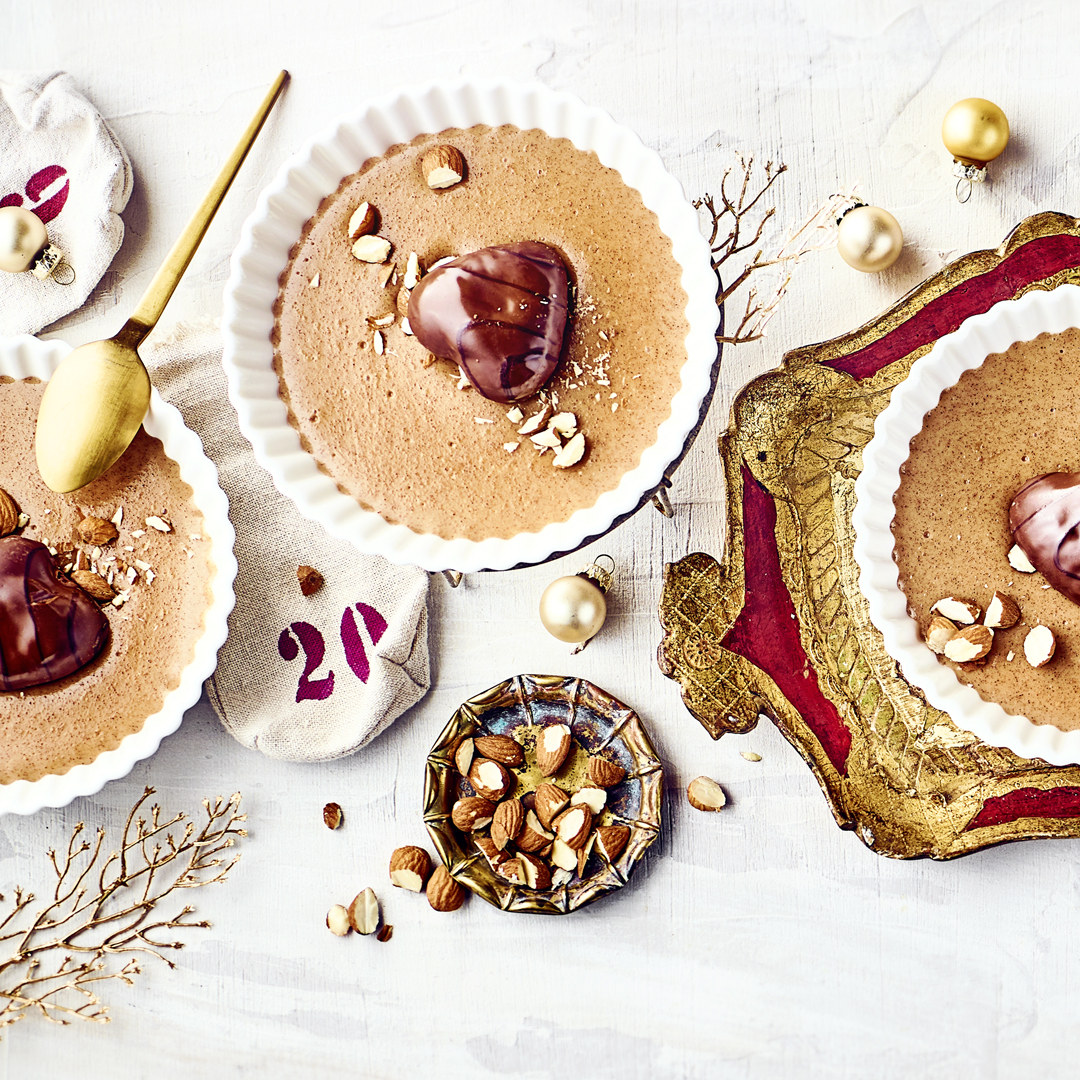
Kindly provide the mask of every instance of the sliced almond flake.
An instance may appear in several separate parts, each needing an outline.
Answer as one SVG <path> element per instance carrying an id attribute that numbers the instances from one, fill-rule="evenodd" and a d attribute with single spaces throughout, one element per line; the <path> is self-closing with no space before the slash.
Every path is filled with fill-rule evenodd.
<path id="1" fill-rule="evenodd" d="M 381 331 L 376 330 L 373 336 L 373 346 L 374 350 L 377 355 L 383 355 L 385 347 L 384 339 Z"/>
<path id="2" fill-rule="evenodd" d="M 134 563 L 135 567 L 140 571 L 144 573 L 150 571 L 151 565 L 143 560 L 135 558 Z"/>
<path id="3" fill-rule="evenodd" d="M 612 413 L 616 413 L 619 407 L 619 402 L 613 402 L 611 405 L 611 409 Z"/>
<path id="4" fill-rule="evenodd" d="M 81 561 L 83 553 L 81 549 L 77 549 L 75 554 L 74 567 L 76 569 L 81 569 Z"/>
<path id="5" fill-rule="evenodd" d="M 456 260 L 456 256 L 450 255 L 442 258 L 433 263 L 429 269 L 429 273 L 440 267 Z"/>
<path id="6" fill-rule="evenodd" d="M 151 583 L 155 579 L 156 575 L 153 570 L 147 570 L 146 575 L 146 579 L 147 583 Z"/>
<path id="7" fill-rule="evenodd" d="M 504 450 L 509 453 L 513 453 L 519 447 L 520 443 L 516 442 L 512 442 L 510 443 L 504 443 L 503 446 Z"/>
<path id="8" fill-rule="evenodd" d="M 595 395 L 595 401 L 599 403 L 601 399 L 601 395 L 598 391 Z"/>
<path id="9" fill-rule="evenodd" d="M 125 576 L 129 582 L 134 583 L 138 576 L 137 570 L 136 570 L 134 566 L 128 568 Z"/>
<path id="10" fill-rule="evenodd" d="M 74 571 L 75 567 L 74 563 L 68 562 L 64 567 L 64 572 L 69 574 Z"/>
<path id="11" fill-rule="evenodd" d="M 608 334 L 602 330 L 598 332 L 598 335 L 602 340 L 607 341 L 608 339 Z"/>
<path id="12" fill-rule="evenodd" d="M 121 504 L 110 519 L 111 523 L 118 527 L 122 524 L 124 514 L 123 507 Z"/>
<path id="13" fill-rule="evenodd" d="M 163 533 L 168 533 L 172 531 L 172 526 L 160 516 L 153 515 L 145 519 L 145 523 L 152 528 Z"/>
<path id="14" fill-rule="evenodd" d="M 115 568 L 110 568 L 107 575 L 106 579 L 108 584 L 112 587 L 115 577 Z"/>
<path id="15" fill-rule="evenodd" d="M 409 290 L 414 289 L 420 278 L 420 270 L 418 254 L 415 252 L 410 252 L 407 261 L 407 265 L 405 275 L 403 281 L 403 286 Z"/>
<path id="16" fill-rule="evenodd" d="M 508 420 L 512 423 L 516 424 L 519 423 L 524 419 L 524 415 L 518 406 L 514 406 L 506 415 Z"/>
<path id="17" fill-rule="evenodd" d="M 465 390 L 469 389 L 471 385 L 462 367 L 459 364 L 459 374 L 457 388 L 459 390 Z"/>
<path id="18" fill-rule="evenodd" d="M 128 552 L 132 552 L 135 550 L 133 546 L 126 546 L 125 545 L 124 550 Z M 142 535 L 141 531 L 139 535 Z"/>
<path id="19" fill-rule="evenodd" d="M 486 418 L 480 417 L 474 417 L 474 422 L 478 424 L 494 424 L 494 420 Z"/>
<path id="20" fill-rule="evenodd" d="M 562 412 L 553 416 L 549 422 L 548 426 L 566 437 L 570 437 L 576 433 L 578 424 L 576 414 L 569 412 Z"/>
<path id="21" fill-rule="evenodd" d="M 51 555 L 55 556 L 58 554 L 58 550 L 52 546 L 48 546 L 48 550 Z"/>
<path id="22" fill-rule="evenodd" d="M 396 317 L 394 313 L 391 312 L 377 318 L 373 319 L 373 324 L 377 327 L 385 327 L 391 325 L 394 321 Z"/>
<path id="23" fill-rule="evenodd" d="M 531 441 L 536 445 L 558 449 L 562 447 L 562 441 L 557 431 L 553 429 L 549 428 L 544 431 L 530 437 Z"/>
<path id="24" fill-rule="evenodd" d="M 609 400 L 611 399 L 615 399 L 618 395 L 617 396 L 617 392 L 612 392 L 609 396 Z"/>
<path id="25" fill-rule="evenodd" d="M 403 333 L 407 336 L 414 336 L 409 319 L 403 316 L 401 325 Z"/>
<path id="26" fill-rule="evenodd" d="M 572 366 L 575 377 L 580 377 L 584 371 L 579 364 L 575 362 Z"/>
<path id="27" fill-rule="evenodd" d="M 393 270 L 391 275 L 390 282 L 393 286 L 398 284 L 399 276 L 396 265 Z"/>
<path id="28" fill-rule="evenodd" d="M 546 405 L 541 411 L 529 417 L 521 428 L 518 429 L 518 434 L 529 436 L 535 433 L 545 424 L 549 411 Z"/>
<path id="29" fill-rule="evenodd" d="M 320 273 L 316 272 L 314 276 L 311 278 L 309 283 L 310 287 L 316 288 L 319 287 L 320 281 Z"/>
<path id="30" fill-rule="evenodd" d="M 24 513 L 19 513 L 17 520 L 17 528 L 24 528 L 30 523 L 30 518 L 28 514 Z"/>
<path id="31" fill-rule="evenodd" d="M 380 268 L 378 275 L 380 285 L 385 288 L 395 273 L 395 268 L 393 263 L 387 263 Z"/>
<path id="32" fill-rule="evenodd" d="M 632 376 L 633 381 L 634 380 L 638 379 L 642 376 L 640 374 L 636 374 Z"/>
<path id="33" fill-rule="evenodd" d="M 132 535 L 135 538 L 140 538 L 145 535 L 145 530 L 137 529 L 138 530 L 133 530 Z M 125 550 L 135 550 L 129 547 Z"/>
<path id="34" fill-rule="evenodd" d="M 1015 657 L 1015 651 L 1010 650 L 1006 656 L 1007 661 L 1012 661 Z"/>
<path id="35" fill-rule="evenodd" d="M 741 751 L 740 754 L 745 760 L 752 762 L 760 762 L 762 759 L 761 755 L 753 751 Z"/>
<path id="36" fill-rule="evenodd" d="M 48 515 L 51 514 L 51 509 L 46 508 L 43 512 L 44 515 Z"/>
<path id="37" fill-rule="evenodd" d="M 102 548 L 96 545 L 92 550 L 91 554 L 91 558 L 95 560 L 95 561 L 101 558 L 103 553 Z"/>
<path id="38" fill-rule="evenodd" d="M 118 593 L 111 601 L 112 606 L 119 608 L 128 600 L 128 596 L 124 593 Z"/>
<path id="39" fill-rule="evenodd" d="M 584 436 L 580 431 L 570 439 L 567 443 L 555 456 L 552 463 L 555 468 L 568 468 L 578 463 L 581 459 L 585 450 L 585 441 Z"/>

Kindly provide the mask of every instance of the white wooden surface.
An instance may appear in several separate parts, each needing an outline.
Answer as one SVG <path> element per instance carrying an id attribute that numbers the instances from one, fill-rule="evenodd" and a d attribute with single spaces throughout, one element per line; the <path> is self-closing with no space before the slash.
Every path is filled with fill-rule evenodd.
<path id="1" fill-rule="evenodd" d="M 777 221 L 786 225 L 850 182 L 899 217 L 908 241 L 901 262 L 878 279 L 859 276 L 830 251 L 804 262 L 765 343 L 728 351 L 711 418 L 676 479 L 673 522 L 647 509 L 598 545 L 619 563 L 609 626 L 576 658 L 541 630 L 534 610 L 544 584 L 585 561 L 469 579 L 455 592 L 432 582 L 434 688 L 421 704 L 355 758 L 316 767 L 275 763 L 232 742 L 203 702 L 154 758 L 92 798 L 29 818 L 0 819 L 0 889 L 45 883 L 44 851 L 80 819 L 114 825 L 146 782 L 169 807 L 196 807 L 204 794 L 243 791 L 252 832 L 231 883 L 193 896 L 212 930 L 190 933 L 176 971 L 151 965 L 134 989 L 106 987 L 113 1023 L 58 1028 L 32 1018 L 2 1034 L 0 1077 L 307 1077 L 864 1078 L 1057 1077 L 1075 1074 L 1080 850 L 1074 841 L 1012 845 L 947 864 L 888 862 L 836 827 L 806 767 L 770 725 L 714 744 L 681 706 L 677 689 L 654 666 L 662 564 L 694 550 L 721 551 L 722 489 L 715 444 L 734 391 L 792 347 L 841 333 L 873 316 L 954 255 L 998 243 L 1014 222 L 1039 209 L 1078 210 L 1074 160 L 1080 136 L 1074 89 L 1080 29 L 1068 0 L 907 4 L 906 0 L 728 2 L 416 0 L 393 4 L 282 0 L 119 0 L 93 5 L 66 0 L 0 1 L 0 69 L 67 69 L 129 149 L 136 176 L 124 247 L 88 306 L 49 332 L 75 344 L 114 332 L 131 309 L 279 67 L 294 78 L 167 311 L 165 321 L 219 315 L 230 252 L 258 191 L 302 140 L 373 94 L 436 76 L 533 77 L 604 107 L 658 150 L 690 196 L 716 189 L 724 163 L 736 149 L 786 161 Z M 568 919 L 510 916 L 475 900 L 451 917 L 387 886 L 384 865 L 393 846 L 426 840 L 419 813 L 425 751 L 460 699 L 521 671 L 582 674 L 631 704 L 646 718 L 670 774 L 664 834 L 628 889 Z M 998 101 L 1012 120 L 1013 142 L 966 207 L 955 203 L 939 120 L 952 101 L 975 94 Z M 383 897 L 394 940 L 332 939 L 322 924 L 327 907 L 371 883 Z M 732 805 L 716 817 L 690 811 L 680 792 L 702 771 L 726 785 Z M 331 798 L 346 808 L 346 827 L 333 835 L 320 824 L 320 807 Z"/>

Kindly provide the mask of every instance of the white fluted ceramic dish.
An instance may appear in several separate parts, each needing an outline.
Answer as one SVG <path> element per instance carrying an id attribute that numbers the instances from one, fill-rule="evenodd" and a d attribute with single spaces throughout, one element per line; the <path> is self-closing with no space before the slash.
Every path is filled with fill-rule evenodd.
<path id="1" fill-rule="evenodd" d="M 96 793 L 108 782 L 127 775 L 137 762 L 154 754 L 163 738 L 177 730 L 186 711 L 200 699 L 203 683 L 215 671 L 218 651 L 228 635 L 228 617 L 235 603 L 233 588 L 237 567 L 233 551 L 235 534 L 228 515 L 228 500 L 219 486 L 216 468 L 205 455 L 200 439 L 187 428 L 179 411 L 152 389 L 150 408 L 143 426 L 147 433 L 161 441 L 166 455 L 177 463 L 181 477 L 192 489 L 192 500 L 203 515 L 203 534 L 210 542 L 209 557 L 215 570 L 210 581 L 211 601 L 204 615 L 202 635 L 195 644 L 192 659 L 182 673 L 180 683 L 165 698 L 160 711 L 148 717 L 140 730 L 126 736 L 117 748 L 102 753 L 91 763 L 77 765 L 62 775 L 48 775 L 34 781 L 20 780 L 0 786 L 0 813 L 30 814 L 44 807 L 61 807 L 80 796 Z M 36 377 L 46 382 L 72 347 L 64 343 L 23 336 L 0 341 L 0 375 L 18 379 Z"/>
<path id="2" fill-rule="evenodd" d="M 603 111 L 540 85 L 462 82 L 409 88 L 373 101 L 308 142 L 277 174 L 244 226 L 225 293 L 224 365 L 240 427 L 277 486 L 305 516 L 365 552 L 381 555 L 393 563 L 418 565 L 430 571 L 500 569 L 542 561 L 557 552 L 569 551 L 607 530 L 661 483 L 666 468 L 680 457 L 711 388 L 711 370 L 717 354 L 716 278 L 695 211 L 657 154 Z M 638 467 L 624 474 L 616 488 L 602 494 L 592 507 L 579 509 L 568 520 L 508 539 L 448 540 L 389 523 L 342 492 L 301 444 L 278 393 L 271 341 L 279 277 L 302 230 L 321 202 L 368 159 L 421 134 L 477 125 L 512 125 L 570 139 L 578 149 L 595 151 L 603 165 L 616 169 L 657 216 L 661 230 L 671 239 L 687 296 L 687 358 L 669 418 L 658 428 L 656 442 L 643 453 Z"/>
<path id="3" fill-rule="evenodd" d="M 855 485 L 857 504 L 852 518 L 855 531 L 854 555 L 860 571 L 860 588 L 867 599 L 871 620 L 882 634 L 887 652 L 901 664 L 905 679 L 923 691 L 929 704 L 949 714 L 954 723 L 992 745 L 1004 747 L 1025 758 L 1040 758 L 1053 765 L 1080 764 L 1080 731 L 1063 732 L 1050 725 L 1038 725 L 980 697 L 976 690 L 961 683 L 951 668 L 940 663 L 919 636 L 917 622 L 908 615 L 905 595 L 899 589 L 891 526 L 901 467 L 908 457 L 910 440 L 921 430 L 924 416 L 937 405 L 944 390 L 955 384 L 965 371 L 980 366 L 988 355 L 1003 352 L 1015 343 L 1032 340 L 1044 333 L 1056 334 L 1080 325 L 1080 287 L 1065 284 L 1051 291 L 1033 291 L 1018 299 L 999 302 L 986 313 L 966 319 L 955 332 L 938 340 L 930 352 L 913 364 L 909 377 L 894 390 L 888 407 L 877 416 L 874 436 L 863 453 L 863 470 Z"/>

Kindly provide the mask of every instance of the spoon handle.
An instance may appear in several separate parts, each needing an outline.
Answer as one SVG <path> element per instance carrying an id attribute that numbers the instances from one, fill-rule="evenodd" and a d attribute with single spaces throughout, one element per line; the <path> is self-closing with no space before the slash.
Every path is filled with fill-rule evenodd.
<path id="1" fill-rule="evenodd" d="M 229 157 L 207 194 L 157 272 L 124 329 L 133 339 L 132 344 L 137 345 L 154 327 L 193 257 L 225 195 L 259 133 L 269 113 L 289 78 L 288 72 L 283 70 L 279 74 L 243 135 Z"/>

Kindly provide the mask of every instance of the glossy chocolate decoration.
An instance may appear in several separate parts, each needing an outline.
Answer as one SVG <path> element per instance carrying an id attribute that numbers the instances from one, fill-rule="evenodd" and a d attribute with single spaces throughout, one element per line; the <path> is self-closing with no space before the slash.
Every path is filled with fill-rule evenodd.
<path id="1" fill-rule="evenodd" d="M 16 691 L 58 680 L 80 669 L 99 653 L 108 639 L 109 627 L 104 614 L 83 590 L 58 573 L 48 549 L 41 543 L 17 536 L 0 538 L 0 688 L 6 691 Z"/>
<path id="2" fill-rule="evenodd" d="M 568 314 L 568 273 L 557 250 L 533 241 L 483 248 L 437 268 L 423 278 L 412 291 L 408 309 L 409 325 L 420 343 L 437 356 L 458 363 L 474 387 L 487 399 L 508 403 L 532 396 L 551 379 L 559 363 Z"/>
<path id="3" fill-rule="evenodd" d="M 1052 473 L 1030 481 L 1014 497 L 1010 506 L 1009 519 L 1015 542 L 1020 546 L 1032 564 L 1054 588 L 1080 605 L 1080 473 Z"/>

